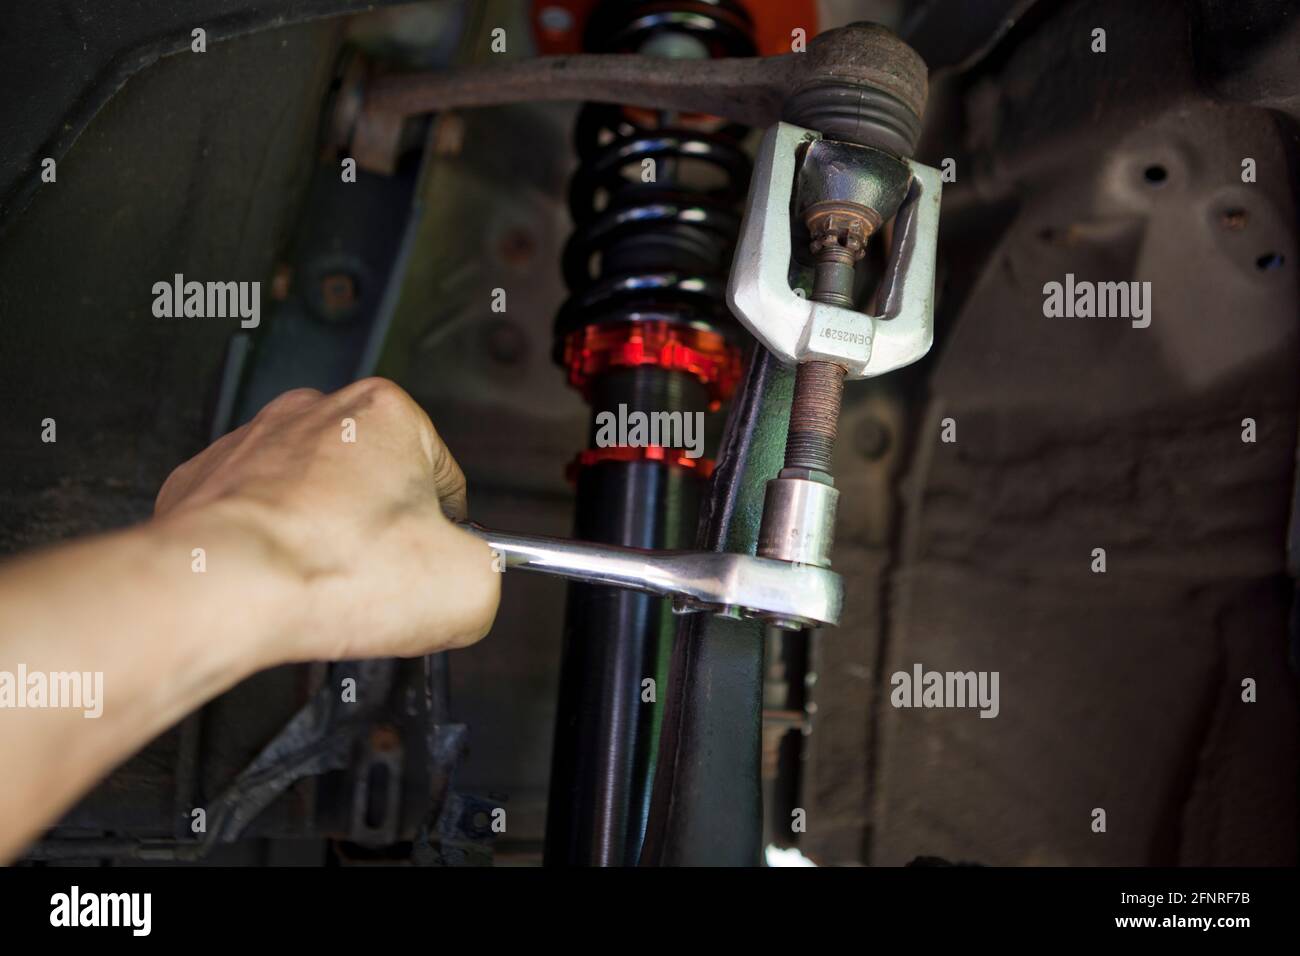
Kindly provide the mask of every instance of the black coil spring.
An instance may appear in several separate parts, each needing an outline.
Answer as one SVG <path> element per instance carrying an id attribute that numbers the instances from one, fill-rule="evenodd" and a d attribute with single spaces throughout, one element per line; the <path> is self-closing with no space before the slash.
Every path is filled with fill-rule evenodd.
<path id="1" fill-rule="evenodd" d="M 613 321 L 668 320 L 726 331 L 734 328 L 723 297 L 751 169 L 750 160 L 739 144 L 748 130 L 740 126 L 600 104 L 585 104 L 578 117 L 574 143 L 580 162 L 570 188 L 570 209 L 576 228 L 563 253 L 563 271 L 570 295 L 557 320 L 557 350 L 564 336 L 577 327 Z M 585 46 L 594 52 L 652 52 L 675 46 L 697 56 L 743 56 L 755 54 L 750 17 L 735 0 L 641 0 L 614 0 L 599 7 L 588 22 Z M 653 181 L 645 181 L 647 169 L 653 169 Z"/>

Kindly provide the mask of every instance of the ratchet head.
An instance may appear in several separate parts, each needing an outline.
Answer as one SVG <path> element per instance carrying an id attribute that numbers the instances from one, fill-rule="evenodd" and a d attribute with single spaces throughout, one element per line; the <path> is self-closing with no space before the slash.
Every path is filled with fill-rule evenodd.
<path id="1" fill-rule="evenodd" d="M 839 575 L 827 568 L 748 555 L 717 552 L 665 552 L 662 559 L 674 569 L 676 581 L 687 586 L 673 598 L 674 609 L 680 613 L 703 610 L 722 615 L 758 619 L 788 629 L 838 625 L 842 603 L 842 581 Z"/>
<path id="2" fill-rule="evenodd" d="M 657 551 L 498 531 L 469 522 L 458 522 L 460 527 L 485 541 L 501 558 L 501 566 L 544 573 L 586 583 L 625 588 L 668 597 L 678 613 L 705 611 L 726 616 L 756 618 L 790 629 L 838 625 L 842 602 L 842 580 L 828 568 L 750 555 L 703 551 Z"/>

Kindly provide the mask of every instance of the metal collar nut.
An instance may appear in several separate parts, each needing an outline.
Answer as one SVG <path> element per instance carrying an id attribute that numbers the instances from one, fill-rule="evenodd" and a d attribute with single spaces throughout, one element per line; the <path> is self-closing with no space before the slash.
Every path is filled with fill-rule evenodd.
<path id="1" fill-rule="evenodd" d="M 852 261 L 857 262 L 864 256 L 868 239 L 879 225 L 879 215 L 863 206 L 845 202 L 826 201 L 810 206 L 805 212 L 806 221 L 811 237 L 810 248 L 814 255 L 820 255 L 823 251 L 837 247 L 843 249 L 852 256 Z"/>

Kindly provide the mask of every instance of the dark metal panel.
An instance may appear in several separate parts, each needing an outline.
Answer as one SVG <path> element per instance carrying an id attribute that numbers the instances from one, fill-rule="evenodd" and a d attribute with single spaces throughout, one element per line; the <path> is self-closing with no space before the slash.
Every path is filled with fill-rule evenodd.
<path id="1" fill-rule="evenodd" d="M 680 627 L 672 659 L 670 685 L 648 825 L 641 861 L 642 865 L 757 865 L 762 859 L 762 811 L 760 767 L 763 660 L 763 626 L 754 622 L 694 614 Z M 781 468 L 794 375 L 764 349 L 754 346 L 744 383 L 735 401 L 722 442 L 712 489 L 701 519 L 700 545 L 716 551 L 755 552 L 766 480 Z"/>
<path id="2" fill-rule="evenodd" d="M 65 0 L 24 4 L 22 17 L 7 15 L 0 36 L 0 89 L 5 90 L 0 113 L 0 140 L 6 147 L 0 154 L 0 232 L 6 229 L 14 213 L 25 207 L 38 182 L 39 161 L 46 156 L 61 159 L 97 113 L 133 75 L 165 56 L 191 49 L 191 30 L 203 27 L 208 44 L 249 33 L 342 14 L 362 12 L 402 0 L 281 0 L 272 3 L 253 0 L 190 0 L 183 4 L 150 4 L 129 0 Z"/>

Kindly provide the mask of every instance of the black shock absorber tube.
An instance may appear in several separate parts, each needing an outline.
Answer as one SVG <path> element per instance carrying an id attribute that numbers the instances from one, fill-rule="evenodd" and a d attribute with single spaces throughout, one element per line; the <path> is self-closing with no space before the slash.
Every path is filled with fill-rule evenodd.
<path id="1" fill-rule="evenodd" d="M 624 418 L 638 412 L 695 416 L 717 407 L 739 375 L 739 333 L 722 300 L 750 168 L 737 140 L 745 131 L 727 125 L 590 104 L 580 114 L 575 138 L 580 160 L 569 197 L 576 230 L 565 252 L 565 276 L 572 295 L 557 319 L 557 355 L 593 409 L 587 448 L 575 463 L 576 538 L 646 548 L 691 547 L 707 460 L 685 457 L 683 449 L 612 444 L 600 434 L 600 415 Z M 634 865 L 644 838 L 675 621 L 666 600 L 606 587 L 574 584 L 568 588 L 544 857 L 548 865 Z M 672 56 L 752 55 L 747 15 L 733 0 L 611 1 L 598 8 L 588 23 L 586 46 L 597 52 L 651 52 Z"/>
<path id="2" fill-rule="evenodd" d="M 637 860 L 648 811 L 652 763 L 657 752 L 659 699 L 666 685 L 668 648 L 675 625 L 665 600 L 609 587 L 572 585 L 569 590 L 547 832 L 547 862 L 629 866 Z M 607 461 L 584 467 L 577 476 L 578 509 L 574 535 L 581 539 L 650 548 L 688 548 L 698 508 L 699 479 L 685 469 L 650 461 Z M 622 370 L 602 377 L 592 404 L 596 408 L 704 410 L 708 403 L 701 386 L 680 373 L 652 367 Z M 647 702 L 646 679 L 653 680 L 654 702 Z"/>

